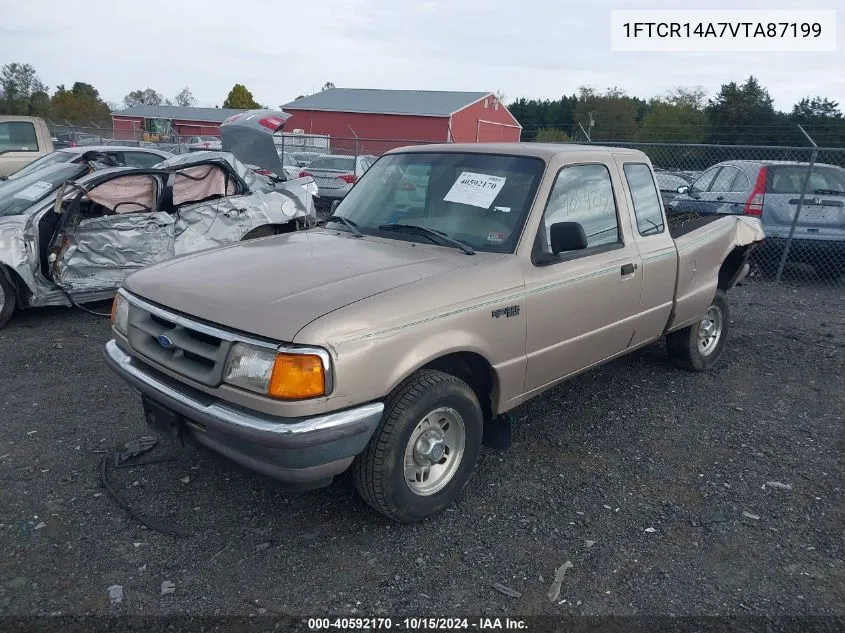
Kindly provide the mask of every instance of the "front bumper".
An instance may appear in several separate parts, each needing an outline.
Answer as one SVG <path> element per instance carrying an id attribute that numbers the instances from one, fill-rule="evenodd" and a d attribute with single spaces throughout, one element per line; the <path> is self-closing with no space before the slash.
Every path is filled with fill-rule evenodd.
<path id="1" fill-rule="evenodd" d="M 305 418 L 280 418 L 232 406 L 171 378 L 126 353 L 113 339 L 106 344 L 104 352 L 107 364 L 126 382 L 151 401 L 184 417 L 183 435 L 250 470 L 300 488 L 311 488 L 325 485 L 349 467 L 355 456 L 363 451 L 379 423 L 384 407 L 383 403 L 377 402 L 353 408 Z"/>

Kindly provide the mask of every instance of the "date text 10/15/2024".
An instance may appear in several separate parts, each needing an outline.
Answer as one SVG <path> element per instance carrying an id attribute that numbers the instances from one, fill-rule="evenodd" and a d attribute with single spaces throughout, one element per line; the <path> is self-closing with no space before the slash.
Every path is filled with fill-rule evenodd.
<path id="1" fill-rule="evenodd" d="M 408 617 L 394 619 L 390 618 L 345 617 L 343 618 L 308 618 L 307 623 L 308 628 L 313 631 L 330 630 L 375 630 L 446 631 L 481 630 L 528 630 L 527 622 L 518 618 L 500 617 L 444 618 Z"/>

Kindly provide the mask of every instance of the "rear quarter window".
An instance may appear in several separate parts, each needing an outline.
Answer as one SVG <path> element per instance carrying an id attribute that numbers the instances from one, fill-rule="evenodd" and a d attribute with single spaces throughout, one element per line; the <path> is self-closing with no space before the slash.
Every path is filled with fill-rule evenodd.
<path id="1" fill-rule="evenodd" d="M 646 164 L 638 163 L 625 163 L 623 169 L 632 198 L 638 230 L 641 236 L 655 235 L 663 232 L 665 228 L 661 203 L 651 171 Z"/>

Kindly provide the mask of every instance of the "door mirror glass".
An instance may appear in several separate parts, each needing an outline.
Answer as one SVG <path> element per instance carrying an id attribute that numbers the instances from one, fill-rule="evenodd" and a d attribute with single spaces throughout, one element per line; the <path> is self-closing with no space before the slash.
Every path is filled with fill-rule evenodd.
<path id="1" fill-rule="evenodd" d="M 330 213 L 333 214 L 339 205 L 341 201 L 337 199 L 336 199 L 332 201 L 330 209 Z"/>
<path id="2" fill-rule="evenodd" d="M 562 252 L 587 249 L 588 241 L 583 228 L 579 222 L 558 222 L 550 225 L 550 241 L 551 249 L 553 254 L 558 254 Z"/>
<path id="3" fill-rule="evenodd" d="M 690 186 L 682 185 L 684 186 L 679 186 L 677 189 L 677 193 L 680 194 L 685 194 L 690 190 Z"/>

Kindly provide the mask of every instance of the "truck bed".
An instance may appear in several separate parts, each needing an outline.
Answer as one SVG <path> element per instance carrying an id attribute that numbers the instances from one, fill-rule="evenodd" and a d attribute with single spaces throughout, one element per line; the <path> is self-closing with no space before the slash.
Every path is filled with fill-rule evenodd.
<path id="1" fill-rule="evenodd" d="M 765 236 L 757 219 L 739 215 L 708 215 L 688 219 L 672 224 L 670 219 L 670 234 L 674 240 L 678 256 L 674 308 L 669 330 L 678 329 L 698 320 L 708 307 L 719 285 L 721 267 L 731 254 L 738 250 L 733 258 L 740 257 L 743 262 L 750 246 L 763 240 Z"/>

